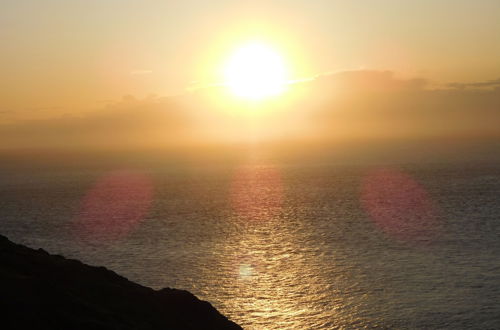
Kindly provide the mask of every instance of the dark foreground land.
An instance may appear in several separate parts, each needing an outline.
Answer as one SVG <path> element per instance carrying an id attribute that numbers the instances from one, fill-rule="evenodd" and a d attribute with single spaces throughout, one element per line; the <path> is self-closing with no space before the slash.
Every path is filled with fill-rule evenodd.
<path id="1" fill-rule="evenodd" d="M 103 267 L 92 267 L 75 260 L 49 254 L 41 249 L 35 250 L 12 242 L 0 234 L 0 329 L 242 329 L 237 325 L 230 321 L 207 302 L 200 300 L 192 294 L 186 291 L 167 288 L 157 291 L 130 281 Z"/>

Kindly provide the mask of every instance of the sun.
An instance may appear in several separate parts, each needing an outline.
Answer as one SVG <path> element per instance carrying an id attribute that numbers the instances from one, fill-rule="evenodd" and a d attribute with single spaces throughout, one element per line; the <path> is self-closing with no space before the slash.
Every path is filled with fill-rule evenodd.
<path id="1" fill-rule="evenodd" d="M 244 99 L 252 100 L 256 101 L 280 94 L 284 91 L 287 83 L 287 74 L 284 61 L 278 52 L 268 45 L 260 42 L 250 42 L 237 49 L 228 60 L 224 69 L 225 84 L 235 95 Z"/>

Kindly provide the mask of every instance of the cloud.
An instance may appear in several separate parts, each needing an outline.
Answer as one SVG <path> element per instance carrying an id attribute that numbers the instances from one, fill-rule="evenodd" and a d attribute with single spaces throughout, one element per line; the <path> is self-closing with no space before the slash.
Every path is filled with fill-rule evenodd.
<path id="1" fill-rule="evenodd" d="M 173 143 L 182 136 L 189 126 L 188 115 L 176 106 L 171 99 L 152 97 L 144 99 L 136 99 L 131 96 L 125 96 L 122 100 L 82 115 L 76 115 L 70 112 L 56 118 L 37 120 L 25 120 L 0 126 L 0 148 L 77 148 L 107 148 L 112 147 L 131 148 L 142 147 L 155 144 L 159 141 L 166 145 Z"/>
<path id="2" fill-rule="evenodd" d="M 472 88 L 500 88 L 500 77 L 499 79 L 480 82 L 466 83 L 452 83 L 448 84 L 448 87 L 459 89 Z"/>
<path id="3" fill-rule="evenodd" d="M 500 89 L 485 89 L 481 87 L 499 84 L 498 80 L 464 85 L 476 88 L 432 89 L 426 79 L 420 78 L 403 79 L 390 71 L 357 70 L 322 75 L 290 85 L 290 95 L 295 95 L 292 101 L 265 104 L 255 113 L 242 104 L 226 102 L 223 88 L 219 86 L 202 89 L 177 97 L 164 98 L 155 96 L 139 99 L 127 95 L 121 100 L 82 115 L 68 111 L 66 116 L 42 120 L 27 120 L 8 123 L 0 126 L 0 149 L 33 148 L 94 149 L 142 149 L 173 146 L 184 148 L 203 145 L 224 145 L 253 141 L 268 142 L 279 141 L 294 144 L 307 141 L 324 145 L 334 141 L 405 141 L 411 139 L 433 139 L 437 141 L 450 138 L 471 139 L 478 137 L 491 140 L 500 139 Z"/>
<path id="4" fill-rule="evenodd" d="M 316 111 L 316 128 L 324 138 L 352 138 L 363 137 L 367 139 L 374 138 L 401 139 L 457 137 L 500 137 L 500 90 L 462 89 L 443 90 L 430 88 L 426 79 L 417 78 L 411 79 L 399 79 L 391 71 L 366 71 L 345 72 L 318 78 L 315 81 L 321 94 L 330 96 Z M 488 85 L 495 85 L 499 81 L 489 81 Z M 478 83 L 473 86 L 482 87 L 487 83 Z"/>
<path id="5" fill-rule="evenodd" d="M 356 92 L 363 91 L 389 91 L 412 90 L 420 90 L 426 87 L 428 83 L 427 79 L 420 78 L 404 79 L 396 77 L 394 72 L 390 71 L 364 70 L 354 70 L 350 71 L 343 71 L 334 73 L 330 73 L 316 76 L 311 82 L 344 91 Z"/>

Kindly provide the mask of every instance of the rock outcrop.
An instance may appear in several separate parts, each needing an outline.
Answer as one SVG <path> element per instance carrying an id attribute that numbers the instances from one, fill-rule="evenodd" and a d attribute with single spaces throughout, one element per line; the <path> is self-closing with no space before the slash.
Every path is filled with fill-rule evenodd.
<path id="1" fill-rule="evenodd" d="M 67 259 L 61 256 L 51 255 L 41 249 L 35 250 L 12 242 L 0 234 L 0 329 L 73 329 L 202 329 L 242 329 L 238 325 L 229 320 L 207 302 L 200 300 L 192 294 L 186 291 L 168 288 L 157 291 L 130 281 L 103 267 L 92 267 L 75 260 Z"/>

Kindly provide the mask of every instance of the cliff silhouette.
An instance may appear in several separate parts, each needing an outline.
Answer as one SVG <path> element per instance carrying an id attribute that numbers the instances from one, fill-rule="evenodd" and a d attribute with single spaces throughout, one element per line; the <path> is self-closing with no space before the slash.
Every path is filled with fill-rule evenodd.
<path id="1" fill-rule="evenodd" d="M 105 268 L 86 265 L 76 260 L 67 259 L 61 256 L 52 255 L 41 249 L 35 250 L 12 242 L 0 234 L 0 328 L 5 329 L 143 329 L 243 329 L 217 311 L 210 303 L 200 300 L 187 291 L 168 288 L 156 290 L 134 283 Z"/>

